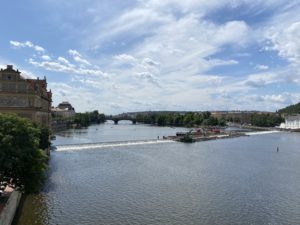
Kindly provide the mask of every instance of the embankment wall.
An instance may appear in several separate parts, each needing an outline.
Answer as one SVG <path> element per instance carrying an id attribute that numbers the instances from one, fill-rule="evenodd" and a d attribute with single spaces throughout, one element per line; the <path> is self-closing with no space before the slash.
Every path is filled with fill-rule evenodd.
<path id="1" fill-rule="evenodd" d="M 11 225 L 12 222 L 14 218 L 15 213 L 19 204 L 22 195 L 21 193 L 17 191 L 13 191 L 10 195 L 10 196 L 7 202 L 0 215 L 0 225 Z"/>

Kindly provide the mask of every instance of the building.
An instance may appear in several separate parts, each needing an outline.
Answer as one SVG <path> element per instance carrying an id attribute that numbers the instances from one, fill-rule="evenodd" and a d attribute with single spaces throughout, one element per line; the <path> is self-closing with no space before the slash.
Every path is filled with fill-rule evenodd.
<path id="1" fill-rule="evenodd" d="M 0 69 L 0 113 L 14 113 L 22 117 L 25 117 L 39 124 L 46 126 L 50 126 L 51 120 L 51 111 L 52 95 L 51 91 L 47 91 L 47 83 L 46 78 L 40 80 L 39 78 L 35 79 L 25 79 L 18 70 L 14 70 L 13 65 L 7 65 L 7 69 Z"/>
<path id="2" fill-rule="evenodd" d="M 300 114 L 296 115 L 288 116 L 285 117 L 285 123 L 282 123 L 280 126 L 280 128 L 287 129 L 300 129 Z"/>
<path id="3" fill-rule="evenodd" d="M 75 116 L 75 110 L 73 106 L 68 102 L 63 102 L 59 104 L 58 107 L 52 108 L 51 111 L 54 118 L 69 118 Z"/>
<path id="4" fill-rule="evenodd" d="M 212 111 L 211 114 L 214 117 L 220 119 L 224 119 L 227 121 L 229 121 L 242 124 L 251 124 L 251 122 L 252 116 L 256 114 L 261 115 L 266 115 L 277 114 L 273 112 L 254 111 Z"/>

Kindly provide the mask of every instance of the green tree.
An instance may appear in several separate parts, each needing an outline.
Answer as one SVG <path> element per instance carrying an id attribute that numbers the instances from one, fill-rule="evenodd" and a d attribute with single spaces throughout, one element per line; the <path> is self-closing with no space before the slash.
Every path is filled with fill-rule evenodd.
<path id="1" fill-rule="evenodd" d="M 44 149 L 49 148 L 51 143 L 49 139 L 50 135 L 50 129 L 47 127 L 40 127 L 39 130 L 40 128 L 39 137 L 39 147 L 40 149 Z"/>
<path id="2" fill-rule="evenodd" d="M 29 120 L 10 114 L 0 114 L 0 180 L 9 182 L 20 190 L 28 193 L 33 192 L 37 192 L 41 187 L 45 178 L 46 163 L 48 158 L 39 147 L 40 141 L 41 130 L 32 124 Z"/>
<path id="3" fill-rule="evenodd" d="M 183 123 L 184 125 L 189 127 L 193 126 L 194 114 L 191 112 L 187 113 L 184 115 Z"/>
<path id="4" fill-rule="evenodd" d="M 194 115 L 194 119 L 193 123 L 197 125 L 201 125 L 203 121 L 203 115 L 200 113 L 195 113 Z"/>
<path id="5" fill-rule="evenodd" d="M 90 119 L 90 115 L 87 111 L 86 113 L 76 113 L 75 115 L 74 122 L 79 125 L 86 127 L 90 125 L 91 120 Z"/>
<path id="6" fill-rule="evenodd" d="M 281 114 L 299 114 L 300 112 L 300 101 L 299 103 L 285 107 L 285 108 L 279 110 L 277 111 Z"/>
<path id="7" fill-rule="evenodd" d="M 166 115 L 162 114 L 161 114 L 157 116 L 156 120 L 156 124 L 159 126 L 165 126 L 166 124 L 166 119 L 167 119 Z"/>
<path id="8" fill-rule="evenodd" d="M 218 125 L 222 126 L 226 126 L 226 120 L 224 118 L 220 118 L 219 120 L 218 118 Z"/>
<path id="9" fill-rule="evenodd" d="M 104 123 L 106 119 L 105 116 L 105 114 L 101 113 L 98 115 L 98 123 Z"/>
<path id="10" fill-rule="evenodd" d="M 279 115 L 275 114 L 253 114 L 251 117 L 251 124 L 255 126 L 268 127 L 272 127 L 280 125 L 281 122 L 283 122 L 283 118 Z"/>
<path id="11" fill-rule="evenodd" d="M 217 118 L 211 116 L 206 119 L 204 119 L 202 124 L 205 126 L 215 126 L 219 124 L 219 122 Z"/>
<path id="12" fill-rule="evenodd" d="M 211 115 L 211 113 L 207 111 L 205 112 L 203 112 L 203 117 L 204 121 L 205 119 L 209 119 Z"/>
<path id="13" fill-rule="evenodd" d="M 175 122 L 173 122 L 174 126 L 182 126 L 183 124 L 183 116 L 178 113 L 174 114 L 174 116 L 173 121 Z"/>
<path id="14" fill-rule="evenodd" d="M 88 113 L 90 118 L 90 122 L 94 123 L 98 123 L 98 120 L 99 114 L 98 110 L 94 110 L 93 112 Z"/>

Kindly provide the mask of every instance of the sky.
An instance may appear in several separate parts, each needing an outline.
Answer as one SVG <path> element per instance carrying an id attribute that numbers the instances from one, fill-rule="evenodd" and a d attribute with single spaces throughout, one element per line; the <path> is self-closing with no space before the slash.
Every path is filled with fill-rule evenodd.
<path id="1" fill-rule="evenodd" d="M 300 98 L 300 0 L 294 0 L 127 0 L 74 0 L 70 1 L 54 0 L 1 0 L 0 63 L 2 69 L 8 64 L 19 70 L 25 78 L 47 77 L 48 87 L 53 92 L 53 107 L 64 101 L 69 101 L 77 112 L 97 110 L 106 114 L 116 114 L 126 112 L 156 110 L 185 111 L 244 110 L 275 111 L 288 105 L 298 103 Z"/>

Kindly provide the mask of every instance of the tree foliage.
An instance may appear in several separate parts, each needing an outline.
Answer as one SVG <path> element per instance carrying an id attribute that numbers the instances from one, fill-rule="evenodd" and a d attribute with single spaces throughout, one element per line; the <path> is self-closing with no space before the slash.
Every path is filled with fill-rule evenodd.
<path id="1" fill-rule="evenodd" d="M 43 131 L 26 119 L 13 115 L 0 113 L 0 180 L 9 182 L 22 191 L 29 192 L 35 192 L 39 190 L 42 185 L 45 178 L 45 174 L 47 159 L 48 158 L 39 147 L 40 146 L 49 145 L 44 140 L 40 143 L 40 137 L 45 135 L 46 130 Z"/>
<path id="2" fill-rule="evenodd" d="M 49 138 L 51 134 L 50 129 L 47 127 L 38 127 L 40 132 L 39 133 L 39 148 L 41 149 L 45 149 L 50 147 L 51 143 L 49 139 Z"/>
<path id="3" fill-rule="evenodd" d="M 158 113 L 137 114 L 136 118 L 137 122 L 161 126 L 182 126 L 191 127 L 195 125 L 198 126 L 202 125 L 211 126 L 217 126 L 215 125 L 225 126 L 227 122 L 223 119 L 219 119 L 212 117 L 210 112 L 189 112 L 185 113 L 171 112 L 156 112 Z"/>
<path id="4" fill-rule="evenodd" d="M 251 123 L 253 126 L 268 127 L 272 127 L 280 125 L 281 122 L 283 122 L 283 118 L 279 115 L 273 114 L 253 114 L 251 117 Z"/>
<path id="5" fill-rule="evenodd" d="M 279 113 L 284 114 L 284 113 L 287 114 L 300 114 L 300 101 L 299 103 L 285 107 L 285 108 L 278 110 Z"/>
<path id="6" fill-rule="evenodd" d="M 98 110 L 95 110 L 91 112 L 80 113 L 76 113 L 74 119 L 74 123 L 75 123 L 82 126 L 86 127 L 93 123 L 101 123 L 105 122 L 105 115 L 98 112 Z"/>

